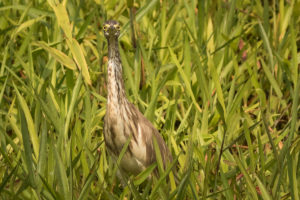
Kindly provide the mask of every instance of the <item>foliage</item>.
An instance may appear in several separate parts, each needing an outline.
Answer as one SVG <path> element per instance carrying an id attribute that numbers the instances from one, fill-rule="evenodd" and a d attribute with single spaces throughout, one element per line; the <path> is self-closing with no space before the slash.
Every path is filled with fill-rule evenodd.
<path id="1" fill-rule="evenodd" d="M 65 0 L 61 2 L 54 0 L 1 0 L 0 5 L 0 134 L 0 199 L 196 199 L 299 199 L 300 179 L 299 95 L 300 91 L 299 64 L 300 28 L 300 4 L 299 0 L 255 1 L 196 1 L 120 0 L 93 1 Z M 106 89 L 107 44 L 101 30 L 104 20 L 113 18 L 119 21 L 123 26 L 120 39 L 121 55 L 124 68 L 125 85 L 129 98 L 154 124 L 160 131 L 173 154 L 175 160 L 166 171 L 161 170 L 158 179 L 144 181 L 156 166 L 151 166 L 139 176 L 126 178 L 123 187 L 116 178 L 117 168 L 106 154 L 103 139 L 103 117 L 105 113 Z M 170 171 L 177 168 L 178 183 Z"/>

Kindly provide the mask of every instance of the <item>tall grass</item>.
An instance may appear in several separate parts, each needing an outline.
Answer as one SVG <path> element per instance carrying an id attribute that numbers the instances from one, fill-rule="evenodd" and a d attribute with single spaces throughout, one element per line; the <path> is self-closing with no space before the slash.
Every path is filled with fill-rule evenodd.
<path id="1" fill-rule="evenodd" d="M 299 199 L 300 179 L 299 95 L 300 91 L 299 67 L 300 63 L 299 45 L 300 41 L 300 2 L 296 0 L 260 1 L 183 1 L 133 0 L 109 1 L 57 1 L 1 0 L 0 5 L 0 148 L 0 199 L 195 199 Z M 175 159 L 166 171 L 160 170 L 160 177 L 144 182 L 156 165 L 151 166 L 137 177 L 126 178 L 123 187 L 116 177 L 117 168 L 106 154 L 103 139 L 103 118 L 105 113 L 106 93 L 107 44 L 101 30 L 102 23 L 108 19 L 116 19 L 123 25 L 120 41 L 121 55 L 124 69 L 125 85 L 129 98 L 160 131 Z M 175 182 L 172 171 L 176 167 L 179 182 Z"/>

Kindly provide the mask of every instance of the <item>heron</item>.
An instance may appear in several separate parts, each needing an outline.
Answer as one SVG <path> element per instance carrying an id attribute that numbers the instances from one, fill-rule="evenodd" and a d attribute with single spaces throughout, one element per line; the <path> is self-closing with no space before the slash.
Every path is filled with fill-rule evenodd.
<path id="1" fill-rule="evenodd" d="M 156 162 L 156 152 L 154 146 L 154 142 L 157 142 L 163 163 L 163 167 L 165 168 L 167 164 L 172 161 L 172 156 L 163 138 L 158 131 L 153 125 L 128 99 L 125 91 L 122 70 L 122 64 L 119 51 L 118 38 L 120 34 L 120 24 L 114 20 L 109 20 L 104 23 L 103 27 L 103 31 L 108 43 L 108 55 L 107 78 L 107 98 L 106 113 L 104 119 L 104 139 L 107 151 L 115 160 L 119 157 L 121 151 L 128 140 L 130 140 L 125 153 L 122 158 L 119 165 L 120 171 L 130 175 L 137 175 L 151 165 Z"/>

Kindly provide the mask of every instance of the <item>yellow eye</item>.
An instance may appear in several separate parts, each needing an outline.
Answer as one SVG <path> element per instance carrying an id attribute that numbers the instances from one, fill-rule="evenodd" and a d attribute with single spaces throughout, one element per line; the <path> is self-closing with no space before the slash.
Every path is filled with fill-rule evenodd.
<path id="1" fill-rule="evenodd" d="M 114 27 L 118 30 L 120 30 L 120 26 L 118 25 L 117 25 Z"/>
<path id="2" fill-rule="evenodd" d="M 106 25 L 105 26 L 104 24 L 103 29 L 105 32 L 108 28 L 108 26 Z"/>

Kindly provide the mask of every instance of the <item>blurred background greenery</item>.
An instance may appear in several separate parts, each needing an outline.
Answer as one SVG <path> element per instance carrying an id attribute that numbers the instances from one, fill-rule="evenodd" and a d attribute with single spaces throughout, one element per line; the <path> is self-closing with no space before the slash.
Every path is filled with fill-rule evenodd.
<path id="1" fill-rule="evenodd" d="M 1 0 L 0 8 L 0 199 L 238 199 L 299 199 L 300 179 L 299 95 L 300 37 L 300 0 L 218 0 L 214 1 L 178 0 L 119 0 L 63 0 Z M 103 117 L 105 113 L 106 89 L 107 44 L 101 30 L 103 22 L 108 19 L 118 20 L 122 25 L 120 44 L 126 91 L 130 99 L 160 131 L 173 155 L 179 161 L 175 164 L 180 182 L 176 183 L 172 177 L 167 181 L 170 170 L 163 173 L 152 183 L 141 184 L 152 170 L 147 170 L 137 177 L 130 177 L 127 185 L 121 186 L 116 178 L 116 168 L 106 155 L 103 140 Z"/>

